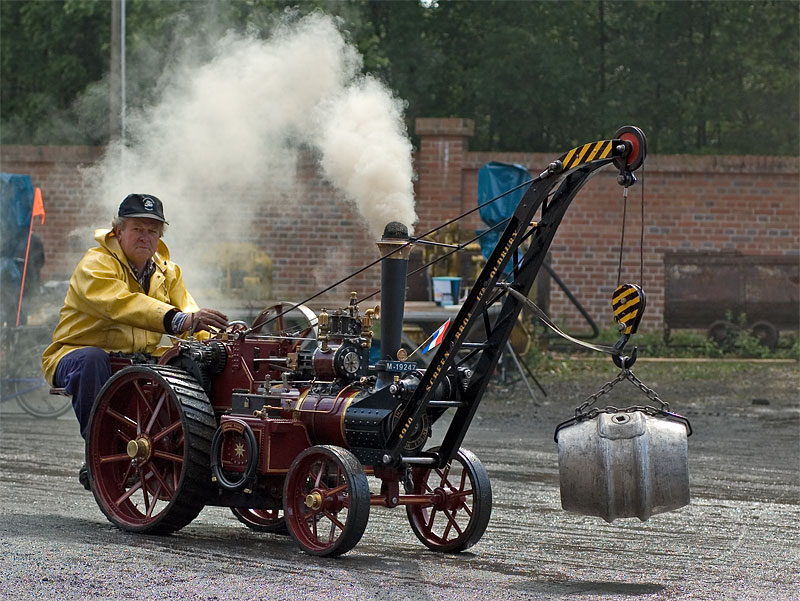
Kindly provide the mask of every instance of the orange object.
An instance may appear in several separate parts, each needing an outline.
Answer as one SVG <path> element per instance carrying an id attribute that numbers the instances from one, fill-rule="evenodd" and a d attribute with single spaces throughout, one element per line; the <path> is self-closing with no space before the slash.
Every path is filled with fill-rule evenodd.
<path id="1" fill-rule="evenodd" d="M 37 187 L 35 190 L 34 199 L 29 227 L 29 231 L 22 276 L 16 321 L 16 327 L 19 327 L 25 280 L 26 276 L 33 225 L 34 217 L 41 216 L 41 222 L 43 225 L 45 218 L 45 212 L 42 198 L 41 189 Z"/>
<path id="2" fill-rule="evenodd" d="M 41 189 L 37 187 L 35 190 L 33 206 L 32 214 L 32 218 L 36 216 L 41 216 L 41 222 L 43 225 L 45 218 L 45 212 L 43 204 Z"/>

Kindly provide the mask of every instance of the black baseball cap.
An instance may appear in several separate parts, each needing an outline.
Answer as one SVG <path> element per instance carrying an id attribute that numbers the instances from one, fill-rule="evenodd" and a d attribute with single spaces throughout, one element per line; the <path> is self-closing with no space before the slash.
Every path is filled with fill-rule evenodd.
<path id="1" fill-rule="evenodd" d="M 127 196 L 122 202 L 117 213 L 119 217 L 129 217 L 148 218 L 158 220 L 168 225 L 164 217 L 163 206 L 162 201 L 153 195 L 147 194 L 136 194 L 134 193 Z"/>

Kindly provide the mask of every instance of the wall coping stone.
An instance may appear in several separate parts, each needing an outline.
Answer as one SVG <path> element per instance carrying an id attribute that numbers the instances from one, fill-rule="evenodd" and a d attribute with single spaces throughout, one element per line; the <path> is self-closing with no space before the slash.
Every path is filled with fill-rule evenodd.
<path id="1" fill-rule="evenodd" d="M 0 150 L 0 162 L 31 162 L 54 163 L 75 163 L 96 162 L 105 152 L 107 147 L 103 146 L 44 146 L 22 145 L 1 145 Z"/>
<path id="2" fill-rule="evenodd" d="M 464 136 L 471 137 L 474 133 L 474 121 L 470 119 L 458 118 L 417 118 L 415 121 L 415 133 L 420 136 Z"/>

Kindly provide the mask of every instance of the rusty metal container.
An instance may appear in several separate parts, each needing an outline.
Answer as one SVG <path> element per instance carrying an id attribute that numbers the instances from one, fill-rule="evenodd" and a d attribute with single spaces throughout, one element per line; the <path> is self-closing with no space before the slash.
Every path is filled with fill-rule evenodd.
<path id="1" fill-rule="evenodd" d="M 652 515 L 677 509 L 689 504 L 689 490 L 687 440 L 687 425 L 666 418 L 647 414 L 641 411 L 602 413 L 593 418 L 573 422 L 557 431 L 560 483 L 562 506 L 566 511 L 601 517 L 609 523 L 618 518 L 637 517 L 644 522 Z"/>
<path id="2" fill-rule="evenodd" d="M 765 320 L 778 329 L 797 329 L 800 325 L 800 262 L 797 256 L 746 255 L 736 252 L 679 252 L 664 253 L 665 282 L 664 321 L 666 330 L 682 328 L 708 328 L 717 321 L 726 319 L 726 313 L 730 312 L 735 318 L 744 313 L 749 324 Z"/>

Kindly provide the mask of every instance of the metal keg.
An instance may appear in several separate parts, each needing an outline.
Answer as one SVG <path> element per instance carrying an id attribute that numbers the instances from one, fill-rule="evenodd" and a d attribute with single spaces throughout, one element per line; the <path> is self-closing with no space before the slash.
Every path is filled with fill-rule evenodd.
<path id="1" fill-rule="evenodd" d="M 574 420 L 558 428 L 556 435 L 558 445 L 560 485 L 562 506 L 565 510 L 585 515 L 598 516 L 609 522 L 618 518 L 637 517 L 644 522 L 652 515 L 678 509 L 690 502 L 688 468 L 687 437 L 690 432 L 688 424 L 670 418 L 670 413 L 652 414 L 639 410 L 625 410 L 616 412 L 600 412 L 591 418 Z"/>

